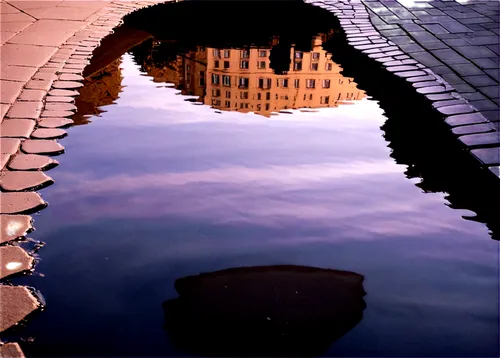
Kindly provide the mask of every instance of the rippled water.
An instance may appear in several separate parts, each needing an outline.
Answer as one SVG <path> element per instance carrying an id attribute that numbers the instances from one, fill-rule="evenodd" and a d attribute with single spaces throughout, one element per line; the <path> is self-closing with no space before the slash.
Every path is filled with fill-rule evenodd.
<path id="1" fill-rule="evenodd" d="M 23 346 L 29 356 L 189 356 L 197 354 L 173 344 L 164 328 L 163 302 L 177 297 L 173 282 L 185 276 L 236 267 L 288 264 L 352 271 L 365 277 L 366 305 L 362 320 L 321 355 L 326 356 L 498 356 L 498 242 L 491 240 L 485 225 L 461 218 L 472 213 L 449 208 L 443 193 L 424 193 L 403 174 L 407 168 L 394 162 L 380 128 L 387 119 L 377 102 L 365 96 L 349 104 L 308 112 L 286 109 L 294 114 L 264 115 L 221 110 L 193 103 L 157 76 L 143 72 L 130 53 L 123 56 L 120 70 L 107 75 L 91 92 L 110 94 L 88 124 L 69 128 L 69 136 L 61 141 L 67 152 L 58 158 L 61 164 L 49 173 L 56 183 L 42 192 L 50 206 L 36 218 L 33 238 L 47 242 L 35 272 L 43 274 L 21 279 L 44 293 L 48 308 L 31 320 L 20 335 L 35 339 Z"/>

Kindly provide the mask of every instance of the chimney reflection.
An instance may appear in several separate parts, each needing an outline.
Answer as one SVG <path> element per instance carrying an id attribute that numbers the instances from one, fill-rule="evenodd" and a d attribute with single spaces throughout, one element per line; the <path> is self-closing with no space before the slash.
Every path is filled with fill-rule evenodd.
<path id="1" fill-rule="evenodd" d="M 271 113 L 289 109 L 336 107 L 349 101 L 359 100 L 367 96 L 365 92 L 358 89 L 353 79 L 342 76 L 340 66 L 333 62 L 330 54 L 323 49 L 322 44 L 328 37 L 327 33 L 313 37 L 308 51 L 304 51 L 293 44 L 280 43 L 280 39 L 275 36 L 268 47 L 226 48 L 219 48 L 199 46 L 194 50 L 179 54 L 171 43 L 150 40 L 131 50 L 136 60 L 147 74 L 153 77 L 155 82 L 172 82 L 182 94 L 196 96 L 198 101 L 217 109 L 227 111 L 252 112 L 269 117 Z"/>

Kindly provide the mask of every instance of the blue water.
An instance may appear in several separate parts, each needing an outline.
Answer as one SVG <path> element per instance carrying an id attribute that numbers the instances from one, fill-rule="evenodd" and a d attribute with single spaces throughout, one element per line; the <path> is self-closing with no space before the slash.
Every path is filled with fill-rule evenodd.
<path id="1" fill-rule="evenodd" d="M 366 307 L 362 321 L 327 350 L 323 356 L 354 356 L 377 357 L 498 356 L 499 248 L 483 224 L 462 219 L 471 212 L 448 208 L 443 194 L 424 193 L 403 174 L 406 168 L 395 163 L 379 128 L 387 120 L 376 102 L 368 98 L 348 105 L 306 113 L 282 114 L 268 118 L 252 114 L 221 112 L 184 101 L 177 90 L 159 85 L 143 74 L 127 54 L 122 61 L 123 90 L 115 104 L 102 108 L 106 111 L 86 125 L 69 128 L 69 136 L 61 141 L 67 152 L 57 158 L 61 165 L 48 173 L 56 183 L 41 192 L 50 205 L 35 220 L 34 239 L 44 241 L 35 275 L 17 280 L 40 289 L 47 302 L 46 310 L 34 317 L 20 333 L 23 338 L 34 337 L 33 342 L 22 344 L 28 356 L 189 356 L 193 353 L 174 348 L 164 328 L 163 301 L 177 297 L 173 281 L 184 276 L 234 267 L 261 265 L 293 264 L 352 271 L 365 276 Z"/>

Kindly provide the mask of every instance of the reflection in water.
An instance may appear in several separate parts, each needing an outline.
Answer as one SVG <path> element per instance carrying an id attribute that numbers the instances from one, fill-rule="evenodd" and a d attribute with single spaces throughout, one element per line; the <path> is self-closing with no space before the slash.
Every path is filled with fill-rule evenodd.
<path id="1" fill-rule="evenodd" d="M 165 326 L 174 344 L 188 351 L 207 356 L 316 356 L 327 350 L 331 343 L 338 339 L 355 327 L 362 318 L 366 306 L 364 301 L 363 276 L 352 272 L 331 270 L 298 266 L 271 266 L 267 267 L 255 267 L 235 268 L 178 279 L 174 284 L 180 298 L 164 302 L 165 318 Z"/>
<path id="2" fill-rule="evenodd" d="M 218 48 L 199 46 L 195 50 L 178 54 L 179 47 L 170 41 L 166 42 L 151 40 L 146 41 L 131 50 L 135 60 L 148 75 L 153 77 L 155 82 L 167 82 L 175 84 L 175 88 L 180 89 L 182 94 L 195 96 L 205 104 L 221 110 L 258 113 L 269 117 L 272 112 L 289 109 L 335 107 L 347 100 L 360 100 L 366 96 L 364 92 L 356 88 L 356 83 L 340 74 L 341 68 L 331 60 L 331 56 L 322 47 L 322 42 L 329 37 L 324 33 L 322 36 L 314 36 L 311 42 L 311 51 L 300 51 L 294 46 L 281 45 L 279 37 L 274 37 L 270 46 L 239 48 Z M 280 64 L 284 62 L 288 68 Z"/>
<path id="3" fill-rule="evenodd" d="M 104 111 L 102 107 L 113 104 L 117 100 L 122 89 L 121 83 L 123 78 L 120 71 L 121 59 L 118 59 L 84 79 L 84 86 L 79 89 L 80 96 L 76 97 L 75 104 L 79 110 L 72 117 L 76 125 L 88 123 L 88 117 L 93 116 L 97 116 Z"/>

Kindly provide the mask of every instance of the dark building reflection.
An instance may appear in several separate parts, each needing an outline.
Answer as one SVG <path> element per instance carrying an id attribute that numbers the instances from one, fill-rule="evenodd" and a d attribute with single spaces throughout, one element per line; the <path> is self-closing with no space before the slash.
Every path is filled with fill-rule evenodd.
<path id="1" fill-rule="evenodd" d="M 347 333 L 361 321 L 366 305 L 363 298 L 366 294 L 362 285 L 364 278 L 357 273 L 299 266 L 270 266 L 268 267 L 253 267 L 235 268 L 178 279 L 174 285 L 180 297 L 164 302 L 165 327 L 173 343 L 180 349 L 205 356 L 316 356 L 327 350 L 332 343 Z"/>

